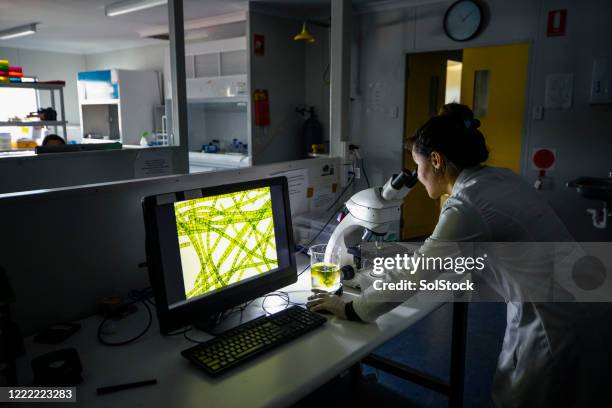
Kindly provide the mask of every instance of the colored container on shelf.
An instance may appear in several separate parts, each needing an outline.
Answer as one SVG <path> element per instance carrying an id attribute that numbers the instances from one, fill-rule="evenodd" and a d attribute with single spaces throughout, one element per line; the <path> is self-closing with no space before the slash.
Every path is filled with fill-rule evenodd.
<path id="1" fill-rule="evenodd" d="M 9 78 L 5 76 L 0 76 L 0 83 L 6 83 L 10 82 Z"/>
<path id="2" fill-rule="evenodd" d="M 7 72 L 9 71 L 9 67 L 8 65 L 4 65 L 0 64 L 0 71 L 7 71 Z"/>
<path id="3" fill-rule="evenodd" d="M 9 64 L 9 60 L 5 59 L 0 59 L 0 65 L 4 65 L 8 66 Z"/>
<path id="4" fill-rule="evenodd" d="M 0 76 L 8 77 L 9 75 L 9 71 L 0 71 Z"/>
<path id="5" fill-rule="evenodd" d="M 21 72 L 21 73 L 23 72 L 22 67 L 18 66 L 9 66 L 9 71 L 17 72 Z"/>
<path id="6" fill-rule="evenodd" d="M 21 78 L 17 77 L 9 77 L 9 81 L 12 83 L 22 83 Z"/>
<path id="7" fill-rule="evenodd" d="M 23 73 L 21 72 L 17 72 L 9 71 L 9 77 L 14 77 L 19 78 L 23 77 Z"/>

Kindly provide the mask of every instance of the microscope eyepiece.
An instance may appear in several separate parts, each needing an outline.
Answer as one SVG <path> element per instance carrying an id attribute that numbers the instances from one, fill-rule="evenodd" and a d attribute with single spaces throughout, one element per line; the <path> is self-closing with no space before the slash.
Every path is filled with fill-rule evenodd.
<path id="1" fill-rule="evenodd" d="M 391 187 L 396 190 L 400 190 L 404 186 L 411 188 L 415 185 L 418 179 L 417 172 L 416 168 L 413 173 L 410 170 L 404 169 L 399 175 L 395 176 L 391 182 Z"/>

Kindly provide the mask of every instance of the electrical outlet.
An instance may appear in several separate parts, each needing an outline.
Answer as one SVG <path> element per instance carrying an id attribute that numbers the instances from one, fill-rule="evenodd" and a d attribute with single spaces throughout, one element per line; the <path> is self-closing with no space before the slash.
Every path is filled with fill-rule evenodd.
<path id="1" fill-rule="evenodd" d="M 533 110 L 532 115 L 533 120 L 542 120 L 543 118 L 543 106 L 539 105 L 535 106 L 534 106 Z"/>
<path id="2" fill-rule="evenodd" d="M 342 186 L 346 186 L 351 178 L 353 177 L 352 166 L 350 163 L 342 165 L 342 170 L 341 179 L 340 181 Z"/>

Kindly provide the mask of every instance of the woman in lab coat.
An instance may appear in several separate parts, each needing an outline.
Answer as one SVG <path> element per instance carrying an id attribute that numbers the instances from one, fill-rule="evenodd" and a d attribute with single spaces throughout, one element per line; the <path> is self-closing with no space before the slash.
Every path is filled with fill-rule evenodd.
<path id="1" fill-rule="evenodd" d="M 566 228 L 538 191 L 510 170 L 480 165 L 489 157 L 483 134 L 478 129 L 480 124 L 466 106 L 454 104 L 422 126 L 410 140 L 412 156 L 418 167 L 418 178 L 433 200 L 449 193 L 433 233 L 422 246 L 420 253 L 427 253 L 429 247 L 448 242 L 554 242 L 574 241 Z M 501 268 L 486 271 L 482 277 L 501 298 L 507 300 L 507 325 L 492 389 L 492 404 L 499 407 L 611 407 L 609 385 L 603 381 L 610 378 L 612 339 L 605 329 L 610 323 L 607 304 L 561 303 L 532 303 L 518 282 Z M 336 295 L 317 293 L 308 299 L 311 310 L 326 310 L 341 318 L 369 322 L 397 306 L 396 302 L 381 301 L 381 293 L 369 287 L 356 300 L 349 302 Z"/>

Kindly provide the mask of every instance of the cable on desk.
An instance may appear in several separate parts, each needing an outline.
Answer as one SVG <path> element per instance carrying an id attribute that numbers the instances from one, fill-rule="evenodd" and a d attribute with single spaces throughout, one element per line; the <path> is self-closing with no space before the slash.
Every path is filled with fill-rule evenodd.
<path id="1" fill-rule="evenodd" d="M 121 346 L 129 344 L 139 339 L 145 335 L 151 327 L 153 319 L 153 316 L 147 300 L 152 294 L 149 287 L 142 290 L 133 290 L 129 292 L 128 297 L 133 300 L 125 305 L 128 305 L 140 302 L 142 302 L 146 309 L 148 314 L 148 321 L 146 327 L 137 335 L 127 340 L 116 342 L 108 341 L 103 338 L 102 330 L 105 324 L 109 321 L 109 317 L 104 317 L 97 330 L 97 338 L 101 344 L 109 346 Z"/>
<path id="2" fill-rule="evenodd" d="M 305 250 L 306 251 L 310 246 L 320 235 L 335 217 L 342 207 L 344 207 L 344 203 L 341 207 L 332 212 L 329 218 L 322 227 L 316 234 L 307 244 L 303 245 L 301 249 L 296 252 L 298 253 L 302 253 L 306 254 Z M 326 211 L 328 211 L 336 205 L 336 204 L 346 192 L 353 182 L 355 178 L 351 178 L 347 185 L 334 202 L 330 205 Z"/>
<path id="3" fill-rule="evenodd" d="M 173 332 L 165 334 L 162 335 L 169 337 L 174 336 L 181 335 L 192 330 L 192 327 L 190 326 L 188 327 L 187 327 L 178 331 Z"/>
<path id="4" fill-rule="evenodd" d="M 214 331 L 215 328 L 225 320 L 232 315 L 239 312 L 240 314 L 239 324 L 241 324 L 243 320 L 243 313 L 250 304 L 258 298 L 256 298 L 242 304 L 218 313 L 215 318 L 215 320 L 210 330 L 203 330 L 204 332 L 216 337 L 221 334 Z M 185 339 L 191 342 L 198 343 L 202 343 L 206 341 L 200 341 L 192 338 L 187 335 L 187 332 L 191 331 L 193 327 L 189 327 L 183 331 L 170 334 L 173 335 L 183 335 Z"/>
<path id="5" fill-rule="evenodd" d="M 349 188 L 350 188 L 353 183 L 355 178 L 353 177 L 351 177 L 349 181 L 345 187 L 342 191 L 338 196 L 334 202 L 327 208 L 327 212 L 328 211 L 335 207 L 335 206 L 338 202 L 344 195 Z"/>
<path id="6" fill-rule="evenodd" d="M 205 343 L 208 340 L 204 341 L 200 341 L 192 338 L 187 335 L 187 332 L 190 330 L 184 330 L 182 334 L 185 339 L 191 342 L 199 344 Z"/>
<path id="7" fill-rule="evenodd" d="M 366 171 L 365 164 L 365 159 L 362 158 L 361 161 L 361 168 L 365 178 L 368 189 L 369 188 L 371 187 L 369 179 Z"/>
<path id="8" fill-rule="evenodd" d="M 307 270 L 310 268 L 310 264 L 309 264 L 300 272 L 299 272 L 297 276 L 299 277 L 300 276 Z"/>
<path id="9" fill-rule="evenodd" d="M 283 309 L 285 309 L 293 305 L 301 306 L 305 305 L 304 303 L 294 302 L 290 300 L 289 293 L 284 291 L 276 291 L 267 294 L 263 297 L 261 306 L 263 311 L 267 314 L 273 314 L 266 309 L 265 302 L 269 297 L 278 297 L 286 302 Z"/>

